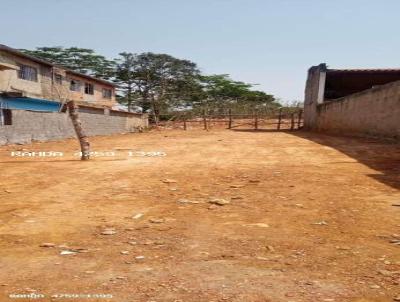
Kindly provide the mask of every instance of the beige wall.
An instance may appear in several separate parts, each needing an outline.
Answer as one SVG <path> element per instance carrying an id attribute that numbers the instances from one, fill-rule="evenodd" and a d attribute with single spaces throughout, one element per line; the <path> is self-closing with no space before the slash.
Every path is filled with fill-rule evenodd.
<path id="1" fill-rule="evenodd" d="M 112 86 L 108 86 L 99 82 L 90 81 L 89 79 L 72 74 L 68 74 L 68 79 L 76 80 L 81 82 L 80 92 L 70 91 L 69 99 L 79 101 L 87 102 L 92 104 L 109 106 L 110 107 L 116 103 L 115 96 L 115 92 L 113 92 L 111 99 L 103 98 L 102 89 L 104 88 L 113 90 Z M 84 94 L 84 86 L 86 82 L 94 84 L 94 95 Z M 68 83 L 69 86 L 69 80 Z"/>
<path id="2" fill-rule="evenodd" d="M 115 98 L 115 92 L 113 92 L 111 100 L 103 97 L 102 89 L 106 88 L 114 90 L 113 87 L 78 75 L 72 74 L 67 72 L 63 69 L 36 63 L 32 61 L 4 52 L 0 51 L 0 92 L 22 92 L 24 96 L 37 98 L 41 98 L 60 101 L 71 100 L 86 102 L 97 105 L 112 106 L 116 103 Z M 38 81 L 36 82 L 27 80 L 19 79 L 17 75 L 18 69 L 18 64 L 22 64 L 31 66 L 37 69 L 38 73 Z M 70 91 L 70 79 L 78 80 L 82 83 L 80 92 Z M 89 95 L 84 93 L 84 83 L 87 82 L 94 84 L 94 95 Z M 52 81 L 53 72 L 63 76 L 62 86 Z M 6 67 L 2 68 L 1 63 L 7 63 Z"/>
<path id="3" fill-rule="evenodd" d="M 321 104 L 316 107 L 316 111 L 315 130 L 350 135 L 362 135 L 387 137 L 400 139 L 400 81 L 397 81 L 347 96 L 341 99 Z"/>
<path id="4" fill-rule="evenodd" d="M 17 69 L 0 69 L 0 91 L 9 92 L 24 92 L 26 96 L 33 97 L 38 97 L 42 96 L 42 85 L 45 85 L 48 81 L 45 77 L 40 74 L 40 65 L 22 58 L 18 58 L 7 53 L 0 52 L 0 63 L 2 62 L 13 65 Z M 17 75 L 18 63 L 28 65 L 33 67 L 38 70 L 38 82 L 29 81 L 21 79 L 19 79 Z"/>

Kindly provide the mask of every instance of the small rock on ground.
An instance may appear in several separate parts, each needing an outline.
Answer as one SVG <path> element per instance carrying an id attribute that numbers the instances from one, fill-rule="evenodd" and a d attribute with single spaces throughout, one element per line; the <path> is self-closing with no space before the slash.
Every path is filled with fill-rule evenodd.
<path id="1" fill-rule="evenodd" d="M 198 204 L 201 202 L 199 201 L 192 200 L 186 199 L 179 199 L 178 202 L 181 203 L 194 204 Z"/>
<path id="2" fill-rule="evenodd" d="M 251 224 L 247 224 L 244 226 L 253 226 L 257 227 L 268 228 L 269 226 L 268 224 L 264 223 L 253 223 Z"/>
<path id="3" fill-rule="evenodd" d="M 231 202 L 225 199 L 219 198 L 213 198 L 209 200 L 209 203 L 214 204 L 221 206 L 225 205 L 230 203 Z"/>
<path id="4" fill-rule="evenodd" d="M 39 246 L 42 247 L 51 248 L 57 246 L 53 243 L 43 243 Z"/>
<path id="5" fill-rule="evenodd" d="M 133 219 L 137 219 L 141 218 L 144 214 L 143 213 L 139 213 L 137 214 L 132 217 Z"/>
<path id="6" fill-rule="evenodd" d="M 153 218 L 149 219 L 149 222 L 157 224 L 164 223 L 165 221 L 165 219 L 163 218 Z"/>
<path id="7" fill-rule="evenodd" d="M 177 183 L 177 181 L 173 179 L 163 179 L 162 182 L 165 183 L 169 184 L 170 183 Z"/>
<path id="8" fill-rule="evenodd" d="M 68 250 L 64 250 L 60 252 L 60 255 L 74 255 L 78 253 L 73 251 Z"/>
<path id="9" fill-rule="evenodd" d="M 112 235 L 116 234 L 116 231 L 113 229 L 104 229 L 101 233 L 101 235 Z"/>

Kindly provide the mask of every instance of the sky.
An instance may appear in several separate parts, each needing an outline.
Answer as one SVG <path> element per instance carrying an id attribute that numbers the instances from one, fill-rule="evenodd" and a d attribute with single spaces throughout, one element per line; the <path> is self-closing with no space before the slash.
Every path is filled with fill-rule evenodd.
<path id="1" fill-rule="evenodd" d="M 400 1 L 396 0 L 199 0 L 9 0 L 0 0 L 1 13 L 0 24 L 0 43 L 16 48 L 31 49 L 42 46 L 75 46 L 95 49 L 97 53 L 113 58 L 123 51 L 137 53 L 144 52 L 167 53 L 177 57 L 194 61 L 205 74 L 230 74 L 233 79 L 255 84 L 257 89 L 273 94 L 284 102 L 303 101 L 307 69 L 311 66 L 326 62 L 330 68 L 399 68 L 400 47 L 398 14 L 400 10 Z"/>

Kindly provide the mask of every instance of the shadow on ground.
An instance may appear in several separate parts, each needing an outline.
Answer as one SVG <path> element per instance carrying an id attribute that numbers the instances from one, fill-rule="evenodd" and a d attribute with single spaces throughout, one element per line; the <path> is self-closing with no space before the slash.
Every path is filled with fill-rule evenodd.
<path id="1" fill-rule="evenodd" d="M 398 142 L 372 138 L 349 137 L 311 132 L 300 130 L 290 131 L 292 130 L 261 129 L 257 130 L 251 129 L 232 129 L 232 131 L 261 133 L 270 132 L 282 132 L 315 142 L 316 143 L 333 148 L 341 152 L 363 164 L 377 171 L 378 173 L 368 175 L 378 181 L 394 188 L 400 190 L 400 143 Z"/>

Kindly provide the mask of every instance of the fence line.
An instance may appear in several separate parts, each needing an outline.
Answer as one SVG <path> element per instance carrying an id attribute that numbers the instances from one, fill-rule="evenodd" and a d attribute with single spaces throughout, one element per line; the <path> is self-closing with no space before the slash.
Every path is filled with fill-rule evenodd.
<path id="1" fill-rule="evenodd" d="M 267 129 L 286 130 L 292 130 L 301 129 L 303 125 L 303 110 L 300 109 L 285 111 L 281 108 L 277 111 L 272 111 L 269 113 L 262 113 L 255 111 L 251 114 L 240 114 L 234 113 L 230 110 L 226 113 L 217 113 L 209 114 L 206 110 L 202 110 L 201 114 L 191 114 L 179 113 L 174 116 L 168 115 L 161 115 L 160 117 L 161 121 L 158 122 L 158 127 L 164 127 L 179 128 L 186 130 L 197 125 L 207 131 L 213 127 L 225 125 L 227 129 L 235 129 L 247 126 L 248 129 L 261 130 L 267 127 Z"/>

